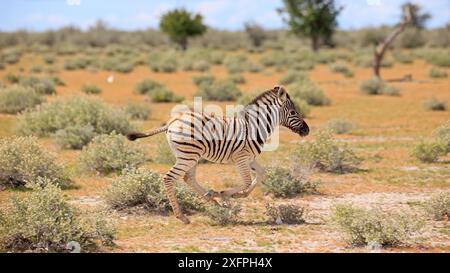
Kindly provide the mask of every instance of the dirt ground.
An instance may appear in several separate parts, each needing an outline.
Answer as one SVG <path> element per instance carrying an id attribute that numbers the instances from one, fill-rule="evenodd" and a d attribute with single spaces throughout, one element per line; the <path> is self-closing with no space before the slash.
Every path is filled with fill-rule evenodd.
<path id="1" fill-rule="evenodd" d="M 316 65 L 309 77 L 320 86 L 332 101 L 330 106 L 314 107 L 310 116 L 306 120 L 310 126 L 312 134 L 332 118 L 345 118 L 357 124 L 358 128 L 350 135 L 341 135 L 337 137 L 348 142 L 364 159 L 360 171 L 341 175 L 314 172 L 312 178 L 321 182 L 318 195 L 309 195 L 288 199 L 276 199 L 264 195 L 259 185 L 249 197 L 240 201 L 243 208 L 241 224 L 223 227 L 212 225 L 205 215 L 197 214 L 189 216 L 193 224 L 185 225 L 173 217 L 144 213 L 129 214 L 111 213 L 118 231 L 117 246 L 104 251 L 123 252 L 178 252 L 188 251 L 211 252 L 371 252 L 376 251 L 399 252 L 450 252 L 450 222 L 427 220 L 425 231 L 413 238 L 412 242 L 400 247 L 375 250 L 362 247 L 350 247 L 345 243 L 339 230 L 329 219 L 332 206 L 341 202 L 350 202 L 362 206 L 378 206 L 389 211 L 395 211 L 403 207 L 422 214 L 420 204 L 437 191 L 450 191 L 450 159 L 446 158 L 436 163 L 421 163 L 410 155 L 412 147 L 422 139 L 429 137 L 434 129 L 450 119 L 450 111 L 427 111 L 422 107 L 423 101 L 434 96 L 450 102 L 450 78 L 432 79 L 427 76 L 431 65 L 417 59 L 413 64 L 398 64 L 382 70 L 382 78 L 387 79 L 400 78 L 407 73 L 412 75 L 412 82 L 396 82 L 391 84 L 401 89 L 401 96 L 365 96 L 359 90 L 360 81 L 371 78 L 371 69 L 351 67 L 354 72 L 354 78 L 346 78 L 340 74 L 332 73 L 327 65 Z M 136 95 L 133 91 L 135 84 L 142 79 L 151 78 L 163 83 L 177 94 L 190 99 L 197 89 L 191 78 L 200 72 L 155 73 L 145 66 L 139 66 L 132 73 L 124 74 L 101 71 L 93 73 L 86 70 L 72 71 L 61 70 L 58 75 L 67 85 L 57 88 L 57 95 L 49 98 L 81 94 L 80 89 L 84 83 L 92 83 L 104 89 L 99 96 L 107 102 L 119 105 L 123 105 L 130 101 L 144 100 L 144 96 Z M 79 188 L 65 191 L 71 198 L 72 203 L 91 209 L 102 207 L 101 193 L 109 184 L 113 176 L 106 177 L 81 174 L 74 178 Z M 302 225 L 268 225 L 265 220 L 265 203 L 296 203 L 307 208 L 307 223 Z M 198 181 L 215 189 L 221 189 L 240 182 L 236 168 L 230 165 L 201 164 L 198 169 Z M 288 160 L 289 152 L 302 140 L 283 127 L 280 136 L 281 145 L 276 151 L 263 153 L 259 160 L 264 166 L 283 164 Z M 268 69 L 261 73 L 243 73 L 247 83 L 239 85 L 243 92 L 268 89 L 277 84 L 283 73 Z M 158 126 L 169 118 L 171 103 L 152 104 L 152 114 L 149 120 L 138 125 L 143 129 Z M 69 166 L 76 166 L 78 151 L 61 151 L 49 138 L 39 140 L 58 156 L 59 160 Z M 0 137 L 14 135 L 16 116 L 0 114 Z M 33 55 L 25 55 L 19 63 L 0 72 L 0 78 L 23 67 L 42 63 L 41 59 Z M 157 143 L 153 137 L 139 141 L 147 148 L 150 158 L 154 152 Z M 228 74 L 223 66 L 214 66 L 210 72 L 218 78 L 225 78 Z M 171 166 L 152 163 L 147 163 L 145 167 L 164 173 Z M 0 203 L 4 203 L 14 191 L 9 190 L 0 192 Z M 110 84 L 106 80 L 113 73 L 115 78 L 114 83 Z"/>

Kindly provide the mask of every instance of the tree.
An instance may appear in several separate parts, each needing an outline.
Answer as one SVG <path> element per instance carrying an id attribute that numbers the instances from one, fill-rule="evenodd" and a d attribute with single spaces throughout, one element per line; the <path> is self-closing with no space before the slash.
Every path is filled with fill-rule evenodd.
<path id="1" fill-rule="evenodd" d="M 194 15 L 183 9 L 175 9 L 164 14 L 161 19 L 160 24 L 160 29 L 169 36 L 172 42 L 176 43 L 184 50 L 186 50 L 188 42 L 188 38 L 193 36 L 202 35 L 206 31 L 207 27 L 203 23 L 203 17 L 199 14 Z"/>
<path id="2" fill-rule="evenodd" d="M 336 7 L 333 0 L 283 0 L 284 7 L 277 11 L 288 16 L 283 18 L 290 28 L 293 33 L 300 36 L 305 36 L 310 38 L 312 42 L 312 47 L 315 52 L 319 49 L 321 42 L 330 41 L 333 33 L 337 25 L 336 19 L 342 9 Z"/>
<path id="3" fill-rule="evenodd" d="M 424 28 L 427 21 L 431 18 L 430 14 L 426 12 L 422 12 L 422 10 L 421 6 L 414 4 L 410 2 L 407 2 L 402 5 L 402 10 L 409 9 L 410 13 L 410 26 L 414 27 L 418 29 L 422 29 Z M 405 21 L 407 15 L 403 12 L 402 17 L 402 21 Z"/>
<path id="4" fill-rule="evenodd" d="M 375 77 L 380 78 L 380 65 L 386 51 L 393 42 L 398 35 L 404 31 L 406 27 L 412 20 L 412 4 L 406 4 L 402 6 L 402 20 L 398 27 L 391 33 L 380 43 L 376 47 L 374 51 L 373 72 Z"/>
<path id="5" fill-rule="evenodd" d="M 255 23 L 246 23 L 245 26 L 245 30 L 251 42 L 254 47 L 260 47 L 263 43 L 267 36 L 265 31 L 262 27 Z"/>

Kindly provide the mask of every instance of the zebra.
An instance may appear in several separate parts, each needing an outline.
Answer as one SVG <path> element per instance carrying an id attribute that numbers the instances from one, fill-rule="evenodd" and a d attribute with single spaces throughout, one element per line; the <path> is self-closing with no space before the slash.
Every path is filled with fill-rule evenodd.
<path id="1" fill-rule="evenodd" d="M 170 147 L 176 158 L 176 164 L 164 175 L 163 180 L 171 206 L 176 217 L 186 224 L 191 223 L 181 210 L 174 189 L 175 182 L 181 178 L 199 194 L 209 201 L 216 202 L 214 198 L 239 198 L 246 197 L 250 194 L 257 184 L 264 180 L 265 173 L 264 168 L 254 160 L 259 155 L 265 142 L 279 125 L 286 127 L 303 137 L 309 135 L 309 128 L 285 89 L 281 86 L 275 86 L 274 88 L 266 91 L 255 98 L 235 117 L 218 117 L 201 112 L 189 111 L 182 112 L 168 121 L 165 126 L 145 132 L 134 132 L 127 135 L 128 139 L 132 141 L 142 138 L 165 132 Z M 244 183 L 239 186 L 219 192 L 212 190 L 207 190 L 196 182 L 196 170 L 198 162 L 201 158 L 217 163 L 235 163 Z M 251 170 L 257 173 L 252 181 Z"/>

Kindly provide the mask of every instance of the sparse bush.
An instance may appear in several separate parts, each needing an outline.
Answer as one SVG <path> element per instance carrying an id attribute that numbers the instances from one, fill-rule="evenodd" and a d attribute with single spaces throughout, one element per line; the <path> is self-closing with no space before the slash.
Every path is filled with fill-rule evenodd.
<path id="1" fill-rule="evenodd" d="M 38 74 L 43 72 L 43 67 L 39 65 L 35 65 L 30 68 L 30 73 L 33 73 Z"/>
<path id="2" fill-rule="evenodd" d="M 443 101 L 438 99 L 434 97 L 432 97 L 432 98 L 426 101 L 425 101 L 423 105 L 426 110 L 435 111 L 446 111 L 448 106 L 446 101 Z"/>
<path id="3" fill-rule="evenodd" d="M 364 94 L 371 95 L 376 95 L 383 94 L 387 95 L 396 96 L 400 95 L 400 91 L 396 88 L 388 85 L 380 79 L 378 78 L 372 78 L 374 79 L 363 81 L 361 84 L 360 89 Z"/>
<path id="4" fill-rule="evenodd" d="M 244 84 L 246 81 L 244 76 L 240 74 L 232 74 L 228 77 L 228 81 L 229 80 L 235 83 L 236 84 Z"/>
<path id="5" fill-rule="evenodd" d="M 5 77 L 6 81 L 7 81 L 13 84 L 18 83 L 19 83 L 20 77 L 22 77 L 16 74 L 10 73 L 6 74 Z"/>
<path id="6" fill-rule="evenodd" d="M 169 201 L 167 197 L 162 177 L 159 173 L 144 169 L 126 168 L 119 177 L 114 180 L 104 194 L 105 200 L 109 207 L 118 210 L 123 210 L 139 206 L 142 206 L 146 209 L 162 213 L 166 213 L 171 209 Z M 203 205 L 199 197 L 183 184 L 177 184 L 175 188 L 177 198 L 183 211 L 185 212 L 201 210 Z"/>
<path id="7" fill-rule="evenodd" d="M 301 224 L 305 223 L 304 215 L 305 211 L 303 207 L 301 207 L 294 205 L 283 205 L 275 206 L 268 204 L 266 206 L 266 213 L 269 217 L 271 223 L 278 224 Z"/>
<path id="8" fill-rule="evenodd" d="M 393 56 L 395 60 L 396 61 L 403 64 L 409 64 L 413 63 L 414 59 L 414 56 L 410 54 L 406 54 L 400 51 L 394 51 L 393 54 Z"/>
<path id="9" fill-rule="evenodd" d="M 338 119 L 333 119 L 328 122 L 326 126 L 329 130 L 336 134 L 344 134 L 349 133 L 353 130 L 354 130 L 356 126 L 351 122 L 345 119 L 341 119 L 337 118 Z"/>
<path id="10" fill-rule="evenodd" d="M 96 134 L 93 127 L 89 124 L 87 125 L 76 125 L 67 127 L 63 129 L 58 130 L 53 136 L 56 142 L 61 148 L 72 149 L 81 149 L 86 145 L 94 138 Z"/>
<path id="11" fill-rule="evenodd" d="M 107 174 L 114 171 L 120 171 L 127 167 L 135 167 L 145 162 L 146 158 L 145 152 L 137 144 L 126 141 L 124 137 L 114 132 L 108 135 L 101 135 L 97 136 L 85 147 L 84 147 L 80 157 L 80 162 L 83 169 L 87 171 L 94 171 L 103 174 Z"/>
<path id="12" fill-rule="evenodd" d="M 163 87 L 163 88 L 156 89 L 152 91 L 149 95 L 152 101 L 155 102 L 180 102 L 184 100 L 184 97 L 176 95 L 171 91 Z"/>
<path id="13" fill-rule="evenodd" d="M 125 113 L 121 110 L 108 105 L 97 99 L 81 96 L 55 100 L 47 103 L 41 104 L 31 111 L 26 111 L 19 116 L 18 120 L 17 129 L 18 133 L 25 135 L 47 136 L 54 133 L 58 130 L 66 128 L 70 126 L 82 126 L 91 125 L 97 134 L 107 134 L 113 131 L 123 134 L 128 133 L 133 129 Z"/>
<path id="14" fill-rule="evenodd" d="M 418 159 L 421 161 L 426 162 L 436 162 L 439 158 L 440 156 L 445 155 L 445 152 L 441 144 L 433 141 L 434 142 L 427 142 L 423 141 L 417 145 L 413 150 L 412 154 Z"/>
<path id="15" fill-rule="evenodd" d="M 290 85 L 288 89 L 294 98 L 299 98 L 304 100 L 310 105 L 319 106 L 330 105 L 330 100 L 324 93 L 320 88 L 313 83 L 309 81 L 305 81 L 303 82 L 295 82 L 294 84 Z"/>
<path id="16" fill-rule="evenodd" d="M 39 177 L 44 178 L 43 182 L 51 182 L 57 184 L 62 187 L 67 187 L 71 185 L 68 173 L 62 165 L 55 163 L 55 157 L 44 150 L 39 146 L 36 138 L 32 137 L 17 137 L 13 138 L 6 138 L 0 139 L 0 188 L 21 186 L 23 185 L 28 186 L 28 183 L 37 182 Z"/>
<path id="17" fill-rule="evenodd" d="M 84 84 L 80 90 L 86 94 L 100 94 L 102 91 L 103 90 L 99 87 L 93 84 Z"/>
<path id="18" fill-rule="evenodd" d="M 50 76 L 52 77 L 47 78 L 55 84 L 53 85 L 60 86 L 65 86 L 65 82 L 62 80 L 57 76 Z"/>
<path id="19" fill-rule="evenodd" d="M 213 85 L 211 84 L 215 81 L 215 77 L 213 75 L 210 74 L 206 75 L 194 76 L 192 79 L 195 85 L 199 87 L 203 85 L 208 86 Z"/>
<path id="20" fill-rule="evenodd" d="M 32 77 L 20 76 L 18 82 L 20 85 L 32 88 L 33 89 L 39 94 L 46 95 L 51 95 L 56 93 L 56 90 L 54 82 L 51 79 L 43 78 Z"/>
<path id="21" fill-rule="evenodd" d="M 384 212 L 379 209 L 369 209 L 357 208 L 350 204 L 338 204 L 333 211 L 333 220 L 341 229 L 344 233 L 348 243 L 358 246 L 365 245 L 395 246 L 407 241 L 412 234 L 419 231 L 423 226 L 423 222 L 408 213 L 403 212 L 397 213 L 390 213 Z"/>
<path id="22" fill-rule="evenodd" d="M 247 66 L 247 61 L 248 63 L 247 57 L 243 55 L 229 55 L 224 59 L 223 64 L 227 69 L 229 73 L 233 74 L 234 73 L 240 73 L 245 71 Z"/>
<path id="23" fill-rule="evenodd" d="M 170 52 L 161 56 L 159 55 L 152 55 L 150 62 L 150 66 L 153 71 L 156 72 L 162 72 L 169 73 L 176 72 L 178 65 L 177 58 L 176 54 Z"/>
<path id="24" fill-rule="evenodd" d="M 51 64 L 55 63 L 56 59 L 54 55 L 45 55 L 43 58 L 44 62 L 47 64 Z"/>
<path id="25" fill-rule="evenodd" d="M 151 111 L 151 110 L 150 106 L 146 103 L 142 102 L 130 102 L 126 105 L 125 110 L 125 112 L 129 115 L 131 119 L 146 120 L 147 120 L 150 115 Z"/>
<path id="26" fill-rule="evenodd" d="M 450 67 L 450 55 L 448 51 L 449 50 L 433 50 L 431 51 L 427 51 L 423 56 L 427 62 L 433 65 L 441 67 Z"/>
<path id="27" fill-rule="evenodd" d="M 288 85 L 293 83 L 296 82 L 303 82 L 307 80 L 308 80 L 308 76 L 305 73 L 291 70 L 290 70 L 281 78 L 280 83 L 280 84 L 284 85 Z"/>
<path id="28" fill-rule="evenodd" d="M 210 86 L 206 86 L 202 85 L 195 95 L 195 96 L 199 96 L 207 100 L 228 101 L 235 100 L 241 95 L 241 91 L 239 89 L 236 84 L 231 81 L 227 80 L 220 80 L 215 82 Z"/>
<path id="29" fill-rule="evenodd" d="M 279 67 L 281 67 L 287 64 L 288 60 L 284 53 L 280 51 L 272 51 L 265 53 L 261 56 L 260 61 L 260 62 L 263 66 L 270 67 L 274 66 Z"/>
<path id="30" fill-rule="evenodd" d="M 441 193 L 434 194 L 425 204 L 426 211 L 432 216 L 434 220 L 440 221 L 445 219 L 445 217 L 449 218 L 450 216 L 450 194 L 445 192 L 441 192 Z"/>
<path id="31" fill-rule="evenodd" d="M 0 212 L 0 249 L 6 251 L 23 252 L 21 251 L 44 252 L 68 252 L 71 250 L 67 244 L 72 241 L 79 243 L 82 251 L 86 252 L 97 249 L 99 242 L 103 245 L 112 245 L 115 236 L 115 232 L 111 225 L 105 218 L 98 214 L 88 216 L 83 216 L 79 210 L 71 206 L 65 199 L 60 189 L 48 181 L 41 181 L 37 184 L 45 184 L 45 187 L 34 187 L 32 192 L 28 193 L 25 197 L 16 196 L 11 199 L 7 209 Z"/>
<path id="32" fill-rule="evenodd" d="M 345 143 L 339 142 L 334 139 L 330 131 L 320 131 L 317 136 L 315 141 L 302 143 L 296 150 L 294 154 L 295 159 L 299 166 L 304 166 L 312 168 L 316 168 L 322 171 L 337 173 L 341 173 L 350 172 L 356 170 L 361 162 L 361 160 L 349 146 Z"/>
<path id="33" fill-rule="evenodd" d="M 198 71 L 203 72 L 208 71 L 210 68 L 210 63 L 205 60 L 200 60 L 198 61 L 197 61 L 192 64 L 192 68 L 194 71 Z"/>
<path id="34" fill-rule="evenodd" d="M 69 70 L 73 70 L 84 69 L 88 66 L 90 62 L 86 59 L 82 58 L 78 58 L 76 59 L 68 59 L 64 61 L 64 69 Z"/>
<path id="35" fill-rule="evenodd" d="M 341 64 L 335 63 L 337 64 L 332 64 L 329 66 L 331 70 L 332 71 L 336 73 L 340 73 L 344 75 L 346 77 L 353 77 L 353 73 L 346 65 L 342 64 Z"/>
<path id="36" fill-rule="evenodd" d="M 14 85 L 6 88 L 0 88 L 0 112 L 5 113 L 14 114 L 22 111 L 28 108 L 31 108 L 44 102 L 45 98 L 38 94 L 32 89 L 28 87 Z"/>
<path id="37" fill-rule="evenodd" d="M 450 153 L 450 124 L 447 122 L 439 127 L 434 131 L 433 135 L 438 143 L 442 146 L 443 151 L 447 152 L 445 153 Z"/>
<path id="38" fill-rule="evenodd" d="M 205 211 L 206 214 L 214 224 L 223 226 L 231 224 L 235 224 L 238 220 L 239 213 L 241 212 L 241 207 L 239 204 L 233 205 L 235 204 L 231 204 L 226 206 L 212 205 L 206 206 Z"/>
<path id="39" fill-rule="evenodd" d="M 263 191 L 267 194 L 272 194 L 276 197 L 285 198 L 291 198 L 303 193 L 316 193 L 318 184 L 314 182 L 309 181 L 309 177 L 308 172 L 303 171 L 305 170 L 295 171 L 291 168 L 279 167 L 267 168 L 266 177 L 263 183 Z"/>
<path id="40" fill-rule="evenodd" d="M 409 49 L 416 48 L 420 47 L 424 45 L 426 41 L 422 34 L 421 30 L 414 28 L 408 28 L 400 37 L 398 42 L 399 42 L 400 47 Z"/>
<path id="41" fill-rule="evenodd" d="M 448 75 L 447 71 L 441 69 L 435 68 L 437 67 L 432 67 L 429 71 L 429 77 L 434 78 L 447 78 L 448 76 Z"/>
<path id="42" fill-rule="evenodd" d="M 153 80 L 149 79 L 146 79 L 141 81 L 136 85 L 135 90 L 135 92 L 142 95 L 151 93 L 155 90 L 162 88 L 163 88 L 163 85 Z"/>

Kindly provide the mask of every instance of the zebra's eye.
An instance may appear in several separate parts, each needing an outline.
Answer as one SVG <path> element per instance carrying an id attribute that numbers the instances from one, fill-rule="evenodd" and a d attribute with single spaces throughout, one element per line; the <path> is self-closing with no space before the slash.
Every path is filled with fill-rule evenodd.
<path id="1" fill-rule="evenodd" d="M 294 116 L 295 114 L 296 116 L 296 111 L 295 110 L 291 110 L 290 113 L 290 115 Z"/>

